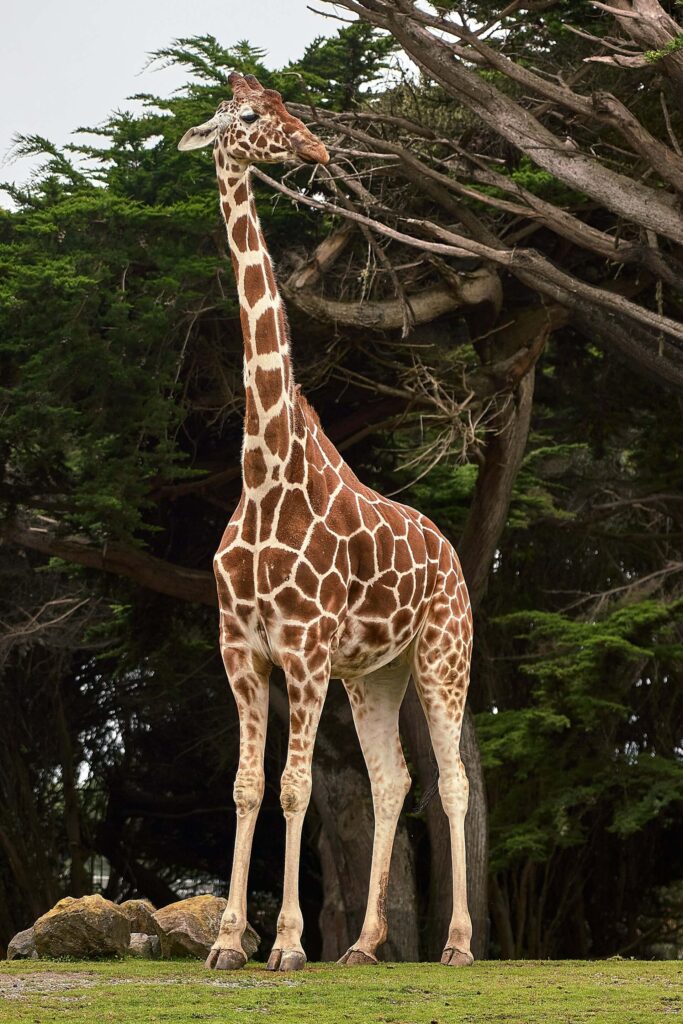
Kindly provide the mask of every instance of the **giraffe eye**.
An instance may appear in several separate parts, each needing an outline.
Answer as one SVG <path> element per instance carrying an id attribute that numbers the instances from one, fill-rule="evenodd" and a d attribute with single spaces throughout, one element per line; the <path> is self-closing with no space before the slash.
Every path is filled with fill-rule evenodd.
<path id="1" fill-rule="evenodd" d="M 254 111 L 250 108 L 247 108 L 240 112 L 240 117 L 242 121 L 248 124 L 252 124 L 259 118 L 259 114 Z"/>

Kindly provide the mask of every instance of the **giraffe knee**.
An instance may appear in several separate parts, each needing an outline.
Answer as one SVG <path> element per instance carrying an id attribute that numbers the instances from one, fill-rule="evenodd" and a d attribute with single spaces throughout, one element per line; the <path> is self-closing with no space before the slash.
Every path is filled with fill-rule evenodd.
<path id="1" fill-rule="evenodd" d="M 380 779 L 374 779 L 372 783 L 373 803 L 378 810 L 391 816 L 400 812 L 407 794 L 411 788 L 412 780 L 406 765 L 404 764 L 395 767 L 390 773 Z"/>
<path id="2" fill-rule="evenodd" d="M 265 782 L 264 775 L 251 772 L 238 771 L 235 780 L 233 791 L 233 795 L 238 815 L 243 815 L 259 808 L 263 797 Z"/>
<path id="3" fill-rule="evenodd" d="M 295 785 L 282 786 L 280 800 L 284 813 L 294 815 L 306 810 L 309 801 L 310 791 L 306 792 L 303 788 Z"/>
<path id="4" fill-rule="evenodd" d="M 452 770 L 442 771 L 439 778 L 439 790 L 443 806 L 447 815 L 453 814 L 463 814 L 467 811 L 469 795 L 469 782 L 462 762 L 460 758 Z"/>
<path id="5" fill-rule="evenodd" d="M 312 784 L 310 775 L 303 777 L 292 777 L 285 771 L 282 775 L 280 800 L 284 815 L 292 815 L 304 812 L 309 804 Z"/>

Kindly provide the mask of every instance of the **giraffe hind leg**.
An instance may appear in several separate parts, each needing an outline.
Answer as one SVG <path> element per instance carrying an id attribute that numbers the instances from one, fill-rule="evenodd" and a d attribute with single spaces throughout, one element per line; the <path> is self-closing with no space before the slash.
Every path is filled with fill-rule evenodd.
<path id="1" fill-rule="evenodd" d="M 399 736 L 398 721 L 399 709 L 405 693 L 410 671 L 408 664 L 388 666 L 362 679 L 343 680 L 351 705 L 354 721 L 369 774 L 372 792 L 375 820 L 372 861 L 366 913 L 359 938 L 340 960 L 340 965 L 369 965 L 377 963 L 376 950 L 385 940 L 387 935 L 386 898 L 392 849 L 398 820 L 411 780 L 404 759 Z"/>
<path id="2" fill-rule="evenodd" d="M 467 904 L 464 823 L 467 810 L 469 785 L 459 752 L 463 713 L 468 686 L 472 632 L 469 608 L 462 609 L 455 595 L 452 599 L 443 593 L 434 601 L 425 625 L 415 645 L 413 656 L 413 676 L 420 701 L 424 710 L 439 771 L 438 789 L 449 824 L 451 843 L 453 905 L 448 937 L 440 962 L 450 966 L 469 966 L 473 961 L 470 947 L 472 928 Z"/>

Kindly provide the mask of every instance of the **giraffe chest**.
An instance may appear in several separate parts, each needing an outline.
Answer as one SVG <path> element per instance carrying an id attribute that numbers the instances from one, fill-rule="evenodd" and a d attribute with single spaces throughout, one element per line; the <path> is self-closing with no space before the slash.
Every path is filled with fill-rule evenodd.
<path id="1" fill-rule="evenodd" d="M 247 543 L 241 530 L 236 530 L 233 541 L 222 545 L 214 561 L 222 615 L 232 636 L 243 640 L 277 664 L 281 664 L 283 652 L 311 646 L 314 640 L 329 646 L 333 645 L 343 620 L 348 598 L 347 587 L 340 572 L 334 568 L 334 560 L 324 566 L 321 558 L 311 560 L 306 551 L 293 547 L 288 538 L 271 537 L 261 542 Z"/>

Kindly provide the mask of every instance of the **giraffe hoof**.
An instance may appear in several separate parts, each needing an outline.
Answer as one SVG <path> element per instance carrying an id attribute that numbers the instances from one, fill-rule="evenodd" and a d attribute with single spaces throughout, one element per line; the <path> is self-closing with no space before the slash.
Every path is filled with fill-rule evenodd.
<path id="1" fill-rule="evenodd" d="M 373 966 L 378 964 L 377 958 L 370 954 L 358 949 L 351 948 L 336 962 L 341 965 L 354 966 Z"/>
<path id="2" fill-rule="evenodd" d="M 301 950 L 289 950 L 273 949 L 270 955 L 267 965 L 267 970 L 280 972 L 301 970 L 306 966 L 307 960 L 306 956 Z"/>
<path id="3" fill-rule="evenodd" d="M 247 959 L 246 955 L 240 950 L 228 949 L 212 949 L 209 954 L 205 962 L 205 966 L 210 969 L 219 970 L 238 970 L 245 966 Z"/>
<path id="4" fill-rule="evenodd" d="M 464 952 L 454 947 L 447 946 L 444 950 L 441 959 L 441 964 L 448 966 L 471 966 L 475 960 L 470 952 Z"/>

